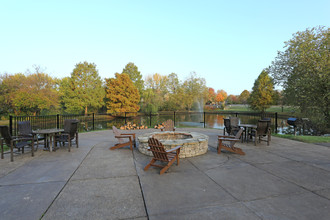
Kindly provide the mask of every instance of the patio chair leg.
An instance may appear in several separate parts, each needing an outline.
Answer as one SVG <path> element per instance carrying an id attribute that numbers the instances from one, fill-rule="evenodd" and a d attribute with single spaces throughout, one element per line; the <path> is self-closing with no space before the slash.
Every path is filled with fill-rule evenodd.
<path id="1" fill-rule="evenodd" d="M 1 149 L 1 159 L 4 159 L 4 154 L 3 141 L 4 140 L 0 139 Z"/>
<path id="2" fill-rule="evenodd" d="M 11 141 L 11 147 L 10 145 L 11 149 L 11 157 L 10 155 L 11 158 L 11 162 L 15 161 L 13 159 L 13 141 Z"/>
<path id="3" fill-rule="evenodd" d="M 32 157 L 34 157 L 34 143 L 32 139 L 31 152 Z"/>

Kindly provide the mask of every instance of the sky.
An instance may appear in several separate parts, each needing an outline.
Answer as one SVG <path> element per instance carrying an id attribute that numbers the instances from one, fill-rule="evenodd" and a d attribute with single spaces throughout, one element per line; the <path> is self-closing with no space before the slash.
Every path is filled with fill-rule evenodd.
<path id="1" fill-rule="evenodd" d="M 62 78 L 70 75 L 77 63 L 84 62 L 95 63 L 101 78 L 112 78 L 116 72 L 121 73 L 126 64 L 133 62 L 138 68 L 144 78 L 157 73 L 165 76 L 175 72 L 183 82 L 193 72 L 206 80 L 206 85 L 216 90 L 224 89 L 228 94 L 239 95 L 244 89 L 251 91 L 255 80 L 264 68 L 268 67 L 275 58 L 278 51 L 284 51 L 285 42 L 291 39 L 294 33 L 318 26 L 330 27 L 330 0 L 248 0 L 244 1 L 200 0 L 126 0 L 108 1 L 42 0 L 0 0 L 0 74 L 25 73 L 29 68 L 33 73 L 33 66 L 38 66 L 46 73 L 54 77 Z"/>

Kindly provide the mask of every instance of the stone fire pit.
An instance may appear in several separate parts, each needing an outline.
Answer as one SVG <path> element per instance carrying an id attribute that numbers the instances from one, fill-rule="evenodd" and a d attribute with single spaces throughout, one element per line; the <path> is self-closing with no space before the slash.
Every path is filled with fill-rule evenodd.
<path id="1" fill-rule="evenodd" d="M 195 132 L 174 132 L 166 131 L 164 132 L 159 132 L 147 133 L 142 135 L 138 137 L 139 144 L 138 148 L 141 153 L 147 155 L 152 156 L 152 152 L 148 150 L 148 139 L 152 137 L 158 139 L 164 146 L 166 150 L 173 148 L 179 145 L 182 146 L 180 152 L 180 158 L 192 157 L 194 156 L 201 155 L 206 153 L 208 149 L 208 136 L 206 135 Z"/>

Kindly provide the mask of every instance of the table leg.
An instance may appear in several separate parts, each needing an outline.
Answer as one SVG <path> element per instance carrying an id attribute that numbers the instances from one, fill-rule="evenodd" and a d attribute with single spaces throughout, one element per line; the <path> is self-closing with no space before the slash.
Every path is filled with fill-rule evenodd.
<path id="1" fill-rule="evenodd" d="M 52 135 L 53 141 L 52 143 L 54 151 L 56 151 L 56 147 L 57 149 L 56 144 L 56 140 L 55 135 L 57 134 L 54 134 Z"/>
<path id="2" fill-rule="evenodd" d="M 53 149 L 53 143 L 52 138 L 53 140 L 53 135 L 50 134 L 49 137 L 49 143 L 50 141 L 49 145 L 50 149 L 49 147 L 51 153 Z"/>

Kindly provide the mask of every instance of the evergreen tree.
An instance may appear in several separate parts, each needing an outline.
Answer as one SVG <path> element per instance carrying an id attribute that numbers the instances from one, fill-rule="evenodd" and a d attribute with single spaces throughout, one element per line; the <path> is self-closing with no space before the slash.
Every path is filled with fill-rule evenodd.
<path id="1" fill-rule="evenodd" d="M 142 80 L 142 76 L 140 72 L 139 73 L 138 68 L 134 63 L 130 62 L 125 66 L 125 67 L 122 72 L 122 73 L 126 73 L 132 81 L 135 86 L 138 90 L 140 95 L 142 94 L 144 87 L 144 81 Z"/>
<path id="2" fill-rule="evenodd" d="M 273 96 L 274 90 L 273 81 L 266 70 L 263 70 L 256 80 L 255 79 L 254 85 L 252 89 L 252 91 L 248 100 L 248 102 L 251 108 L 258 111 L 265 112 L 266 109 L 270 107 L 270 106 L 273 102 Z"/>

